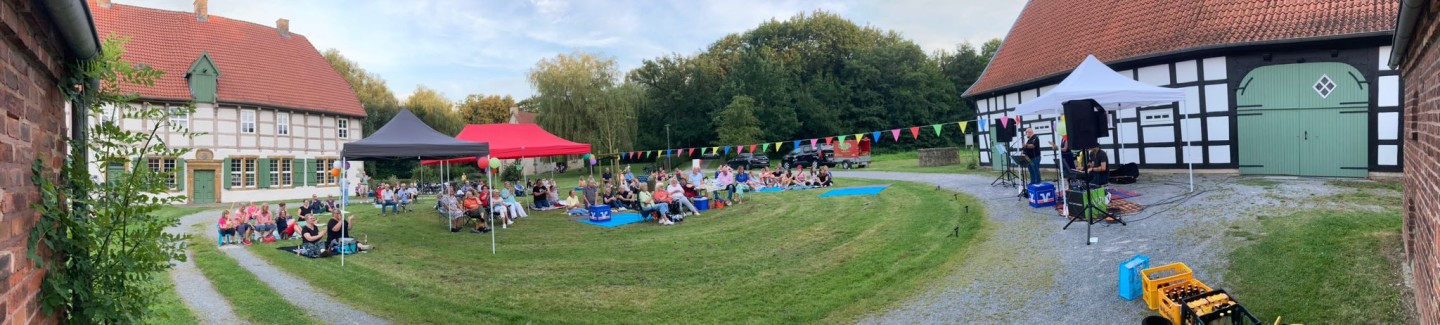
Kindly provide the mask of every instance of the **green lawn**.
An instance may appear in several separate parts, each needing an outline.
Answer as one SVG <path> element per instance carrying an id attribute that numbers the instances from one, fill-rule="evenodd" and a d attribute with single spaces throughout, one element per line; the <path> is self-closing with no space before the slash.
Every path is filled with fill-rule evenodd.
<path id="1" fill-rule="evenodd" d="M 305 315 L 302 310 L 286 301 L 272 289 L 260 281 L 256 276 L 240 266 L 238 262 L 219 251 L 212 240 L 191 239 L 189 247 L 193 253 L 196 265 L 222 296 L 227 298 L 238 316 L 255 324 L 320 324 L 320 322 Z M 273 249 L 273 244 L 263 246 Z"/>
<path id="2" fill-rule="evenodd" d="M 166 274 L 160 272 L 154 280 L 168 287 L 160 293 L 157 304 L 153 305 L 144 320 L 144 324 L 199 324 L 194 312 L 187 307 L 174 290 L 174 285 Z M 209 209 L 201 207 L 182 207 L 170 206 L 156 211 L 155 216 L 163 218 L 178 218 Z"/>
<path id="3" fill-rule="evenodd" d="M 748 203 L 690 218 L 682 225 L 635 224 L 608 229 L 572 221 L 557 211 L 537 213 L 498 233 L 498 255 L 491 255 L 490 235 L 447 232 L 432 212 L 419 211 L 398 217 L 377 217 L 373 206 L 354 206 L 357 237 L 368 237 L 376 250 L 348 258 L 342 270 L 338 258 L 302 259 L 262 245 L 248 248 L 290 273 L 306 277 L 312 285 L 334 293 L 342 301 L 398 323 L 765 323 L 847 323 L 862 315 L 891 306 L 959 263 L 965 247 L 982 229 L 984 211 L 978 201 L 920 184 L 897 183 L 879 196 L 818 199 L 819 190 L 753 195 Z M 960 238 L 946 238 L 957 225 L 961 228 Z M 873 184 L 866 181 L 842 180 L 842 185 Z"/>
<path id="4" fill-rule="evenodd" d="M 914 151 L 884 154 L 876 154 L 872 156 L 871 164 L 867 167 L 859 170 L 866 171 L 880 171 L 926 173 L 982 173 L 990 170 L 986 167 L 978 165 L 978 151 L 962 149 L 959 152 L 959 163 L 954 165 L 931 167 L 919 167 L 918 152 Z"/>
<path id="5" fill-rule="evenodd" d="M 1247 231 L 1244 237 L 1253 241 L 1231 252 L 1226 289 L 1233 294 L 1264 322 L 1272 322 L 1278 315 L 1286 323 L 1325 324 L 1408 324 L 1401 290 L 1405 290 L 1399 272 L 1403 257 L 1400 234 L 1402 222 L 1398 209 L 1381 212 L 1341 211 L 1317 211 L 1296 213 L 1288 216 L 1266 218 L 1260 221 L 1259 228 Z"/>

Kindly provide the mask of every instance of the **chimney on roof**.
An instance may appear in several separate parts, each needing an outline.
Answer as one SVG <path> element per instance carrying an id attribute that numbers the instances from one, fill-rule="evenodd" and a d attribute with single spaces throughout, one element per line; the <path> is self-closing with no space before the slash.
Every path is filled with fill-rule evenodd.
<path id="1" fill-rule="evenodd" d="M 195 13 L 197 21 L 208 21 L 208 0 L 194 0 Z"/>
<path id="2" fill-rule="evenodd" d="M 276 20 L 276 28 L 278 32 L 282 37 L 286 38 L 290 38 L 289 25 L 289 20 L 287 19 L 281 18 Z"/>
<path id="3" fill-rule="evenodd" d="M 103 8 L 107 8 L 107 9 L 112 7 L 112 1 L 110 0 L 100 0 L 97 2 L 99 7 Z"/>

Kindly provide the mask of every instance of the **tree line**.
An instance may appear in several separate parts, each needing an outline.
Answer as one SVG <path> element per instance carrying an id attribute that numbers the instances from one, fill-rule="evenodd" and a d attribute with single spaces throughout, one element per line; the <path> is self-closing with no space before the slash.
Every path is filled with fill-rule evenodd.
<path id="1" fill-rule="evenodd" d="M 571 140 L 590 144 L 599 156 L 622 151 L 746 144 L 813 138 L 973 119 L 976 110 L 959 95 L 975 82 L 1001 44 L 998 38 L 977 45 L 962 43 L 955 48 L 927 54 L 920 46 L 896 32 L 856 24 L 833 13 L 820 11 L 766 22 L 751 30 L 724 36 L 694 55 L 672 54 L 643 61 L 639 67 L 622 74 L 612 57 L 579 51 L 540 60 L 527 76 L 536 94 L 519 102 L 508 96 L 472 94 L 453 104 L 437 91 L 421 86 L 403 101 L 398 100 L 379 77 L 365 71 L 333 49 L 324 54 L 355 89 L 368 115 L 364 124 L 366 137 L 386 122 L 403 106 L 441 133 L 455 135 L 467 124 L 499 123 L 508 120 L 511 107 L 537 114 L 537 123 L 550 132 Z M 921 137 L 919 141 L 883 145 L 877 150 L 945 146 L 964 141 L 956 132 L 944 137 Z M 371 175 L 408 177 L 414 163 L 375 163 Z"/>

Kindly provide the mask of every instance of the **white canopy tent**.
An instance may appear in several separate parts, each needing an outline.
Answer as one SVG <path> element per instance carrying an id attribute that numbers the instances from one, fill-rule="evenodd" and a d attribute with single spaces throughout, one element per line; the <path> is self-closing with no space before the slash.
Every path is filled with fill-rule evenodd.
<path id="1" fill-rule="evenodd" d="M 1027 101 L 1016 107 L 1014 114 L 1018 116 L 1036 114 L 1063 114 L 1062 105 L 1066 101 L 1092 99 L 1109 111 L 1164 105 L 1178 102 L 1184 105 L 1186 96 L 1184 90 L 1156 86 L 1143 83 L 1117 73 L 1092 55 L 1088 55 L 1066 78 L 1050 91 L 1033 100 Z M 1191 192 L 1194 190 L 1193 161 L 1190 157 L 1190 144 L 1188 140 L 1184 149 L 1185 161 L 1189 167 Z M 1177 119 L 1182 126 L 1182 133 L 1189 133 L 1184 128 L 1183 119 Z M 1116 157 L 1120 156 L 1117 150 Z"/>

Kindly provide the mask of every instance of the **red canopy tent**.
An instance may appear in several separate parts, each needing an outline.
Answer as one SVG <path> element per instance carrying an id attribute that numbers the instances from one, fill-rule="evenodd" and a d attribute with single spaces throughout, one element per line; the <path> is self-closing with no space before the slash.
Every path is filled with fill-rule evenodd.
<path id="1" fill-rule="evenodd" d="M 556 136 L 544 130 L 535 124 L 487 124 L 479 125 L 467 125 L 455 138 L 466 141 L 489 143 L 490 147 L 489 153 L 491 157 L 502 159 L 511 159 L 545 157 L 552 156 L 590 153 L 591 149 L 589 144 L 576 143 Z M 476 160 L 475 156 L 445 160 L 422 160 L 423 165 L 474 163 Z"/>

